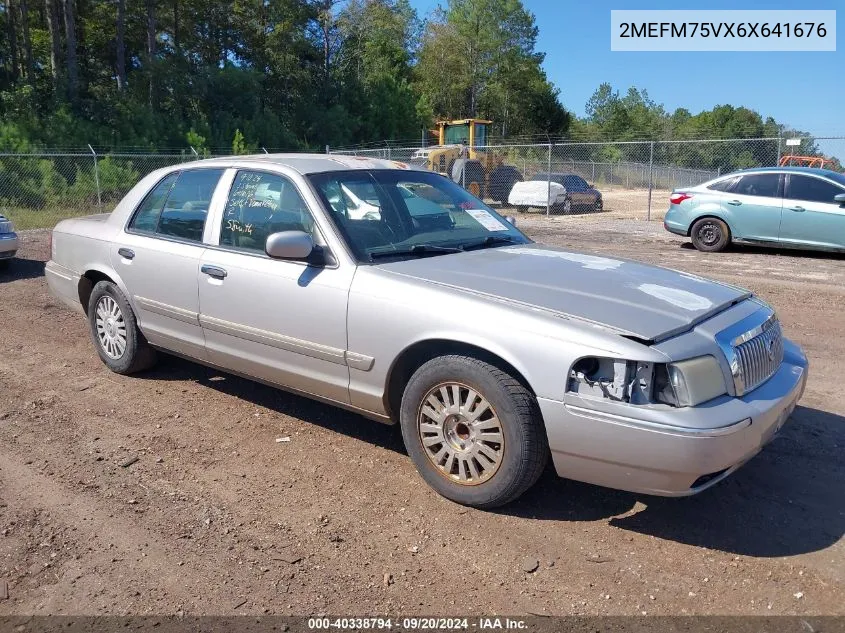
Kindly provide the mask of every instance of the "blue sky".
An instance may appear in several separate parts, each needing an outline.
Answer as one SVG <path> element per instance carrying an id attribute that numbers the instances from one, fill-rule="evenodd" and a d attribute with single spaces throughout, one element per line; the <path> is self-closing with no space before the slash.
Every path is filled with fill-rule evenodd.
<path id="1" fill-rule="evenodd" d="M 648 91 L 650 97 L 670 110 L 683 106 L 694 113 L 720 104 L 743 105 L 791 126 L 818 135 L 845 136 L 845 37 L 845 3 L 841 0 L 814 0 L 807 2 L 796 0 L 699 0 L 695 2 L 683 0 L 523 0 L 524 7 L 534 13 L 539 30 L 538 50 L 546 53 L 544 67 L 548 76 L 561 91 L 561 99 L 565 108 L 583 117 L 585 104 L 596 87 L 603 81 L 609 82 L 623 94 L 632 85 Z M 837 9 L 837 52 L 787 53 L 692 52 L 688 53 L 610 52 L 610 9 Z M 422 17 L 443 2 L 436 0 L 410 0 Z"/>

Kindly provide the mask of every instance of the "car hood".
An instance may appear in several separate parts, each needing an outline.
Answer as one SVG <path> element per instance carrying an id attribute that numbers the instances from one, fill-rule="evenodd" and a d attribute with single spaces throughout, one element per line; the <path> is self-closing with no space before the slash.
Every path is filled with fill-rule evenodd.
<path id="1" fill-rule="evenodd" d="M 551 311 L 559 316 L 582 319 L 640 339 L 656 342 L 688 330 L 696 324 L 752 295 L 749 291 L 681 272 L 623 259 L 586 254 L 538 244 L 525 244 L 408 260 L 378 265 L 383 270 L 485 296 L 493 299 Z"/>

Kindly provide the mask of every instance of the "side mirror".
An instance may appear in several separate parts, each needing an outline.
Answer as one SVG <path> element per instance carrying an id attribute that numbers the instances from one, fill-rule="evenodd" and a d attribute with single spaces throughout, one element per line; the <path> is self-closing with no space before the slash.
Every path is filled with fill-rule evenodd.
<path id="1" fill-rule="evenodd" d="M 517 222 L 516 218 L 513 216 L 508 215 L 510 216 L 505 216 L 505 220 L 511 224 L 511 225 L 516 226 Z"/>
<path id="2" fill-rule="evenodd" d="M 834 197 L 834 201 L 837 203 L 841 204 L 845 204 L 845 193 L 841 193 L 843 194 L 838 194 Z"/>
<path id="3" fill-rule="evenodd" d="M 297 260 L 304 260 L 310 257 L 315 248 L 312 237 L 303 231 L 284 231 L 271 234 L 267 238 L 265 245 L 265 251 L 268 256 L 278 259 Z"/>

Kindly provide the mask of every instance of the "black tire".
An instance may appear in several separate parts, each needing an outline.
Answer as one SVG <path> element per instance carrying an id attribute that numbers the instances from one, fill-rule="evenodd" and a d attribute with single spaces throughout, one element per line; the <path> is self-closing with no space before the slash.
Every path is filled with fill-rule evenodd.
<path id="1" fill-rule="evenodd" d="M 723 251 L 731 242 L 730 230 L 727 224 L 723 221 L 716 218 L 708 217 L 697 220 L 693 225 L 690 232 L 690 236 L 693 244 L 697 250 L 705 252 L 716 252 Z"/>
<path id="2" fill-rule="evenodd" d="M 603 199 L 600 197 L 595 200 L 593 207 L 593 211 L 598 212 L 604 211 L 603 210 Z"/>
<path id="3" fill-rule="evenodd" d="M 572 202 L 570 198 L 566 197 L 563 203 L 553 205 L 551 209 L 552 213 L 569 215 L 572 212 L 573 208 Z"/>
<path id="4" fill-rule="evenodd" d="M 492 170 L 489 175 L 489 195 L 492 200 L 496 202 L 503 203 L 507 202 L 509 194 L 515 183 L 523 181 L 523 176 L 516 167 L 508 165 L 500 165 Z"/>
<path id="5" fill-rule="evenodd" d="M 93 288 L 88 304 L 88 314 L 91 336 L 100 358 L 109 369 L 116 373 L 125 375 L 144 370 L 154 365 L 156 360 L 156 352 L 148 343 L 138 328 L 134 312 L 122 292 L 114 283 L 107 281 L 100 281 Z M 119 347 L 109 348 L 98 332 L 98 311 L 101 307 L 111 320 L 105 318 L 104 331 L 119 332 L 122 324 L 125 340 L 122 352 Z M 116 306 L 119 315 L 105 308 Z"/>
<path id="6" fill-rule="evenodd" d="M 528 207 L 523 205 L 517 205 L 516 208 L 517 212 L 520 213 L 525 213 L 528 211 Z"/>
<path id="7" fill-rule="evenodd" d="M 478 359 L 457 355 L 437 357 L 423 365 L 412 375 L 405 388 L 400 409 L 400 423 L 405 446 L 424 480 L 441 495 L 460 504 L 485 509 L 501 506 L 517 498 L 535 483 L 542 473 L 548 458 L 548 443 L 537 401 L 530 391 L 512 376 L 496 367 Z M 485 420 L 486 408 L 476 422 L 467 421 L 462 435 L 460 429 L 462 423 L 449 418 L 461 418 L 461 414 L 447 415 L 440 424 L 440 431 L 426 431 L 420 423 L 430 394 L 439 393 L 439 386 L 444 383 L 456 383 L 460 390 L 459 401 L 472 389 L 489 403 L 491 417 Z M 447 425 L 452 424 L 452 437 L 463 443 L 465 438 L 471 451 L 482 442 L 495 448 L 496 440 L 476 439 L 491 431 L 476 428 L 492 423 L 499 431 L 487 437 L 503 438 L 495 451 L 499 456 L 498 464 L 479 458 L 466 458 L 471 452 L 460 453 L 446 444 Z M 428 443 L 428 450 L 423 443 L 423 433 L 432 433 L 427 439 L 438 436 L 443 439 L 438 450 L 437 444 Z M 448 450 L 454 455 L 450 462 L 449 451 L 442 457 L 440 466 L 435 464 L 433 452 Z M 475 399 L 460 412 L 477 410 L 481 405 Z M 460 484 L 461 473 L 470 474 L 471 469 L 473 475 Z M 449 386 L 447 394 L 453 394 Z"/>

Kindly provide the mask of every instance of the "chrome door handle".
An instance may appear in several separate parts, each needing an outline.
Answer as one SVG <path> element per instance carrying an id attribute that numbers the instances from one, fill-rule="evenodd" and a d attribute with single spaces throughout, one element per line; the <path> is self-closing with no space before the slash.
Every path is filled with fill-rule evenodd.
<path id="1" fill-rule="evenodd" d="M 790 209 L 795 212 L 804 212 L 805 210 L 805 208 L 801 206 L 794 206 L 796 207 L 791 207 Z"/>
<path id="2" fill-rule="evenodd" d="M 128 248 L 118 248 L 118 254 L 122 257 L 129 260 L 134 259 L 135 255 L 134 251 Z"/>
<path id="3" fill-rule="evenodd" d="M 739 200 L 731 200 L 726 203 L 734 206 L 738 206 L 742 204 L 743 203 Z"/>
<path id="4" fill-rule="evenodd" d="M 227 271 L 224 269 L 219 267 L 207 265 L 203 265 L 201 268 L 201 272 L 213 278 L 223 280 L 227 275 Z"/>

